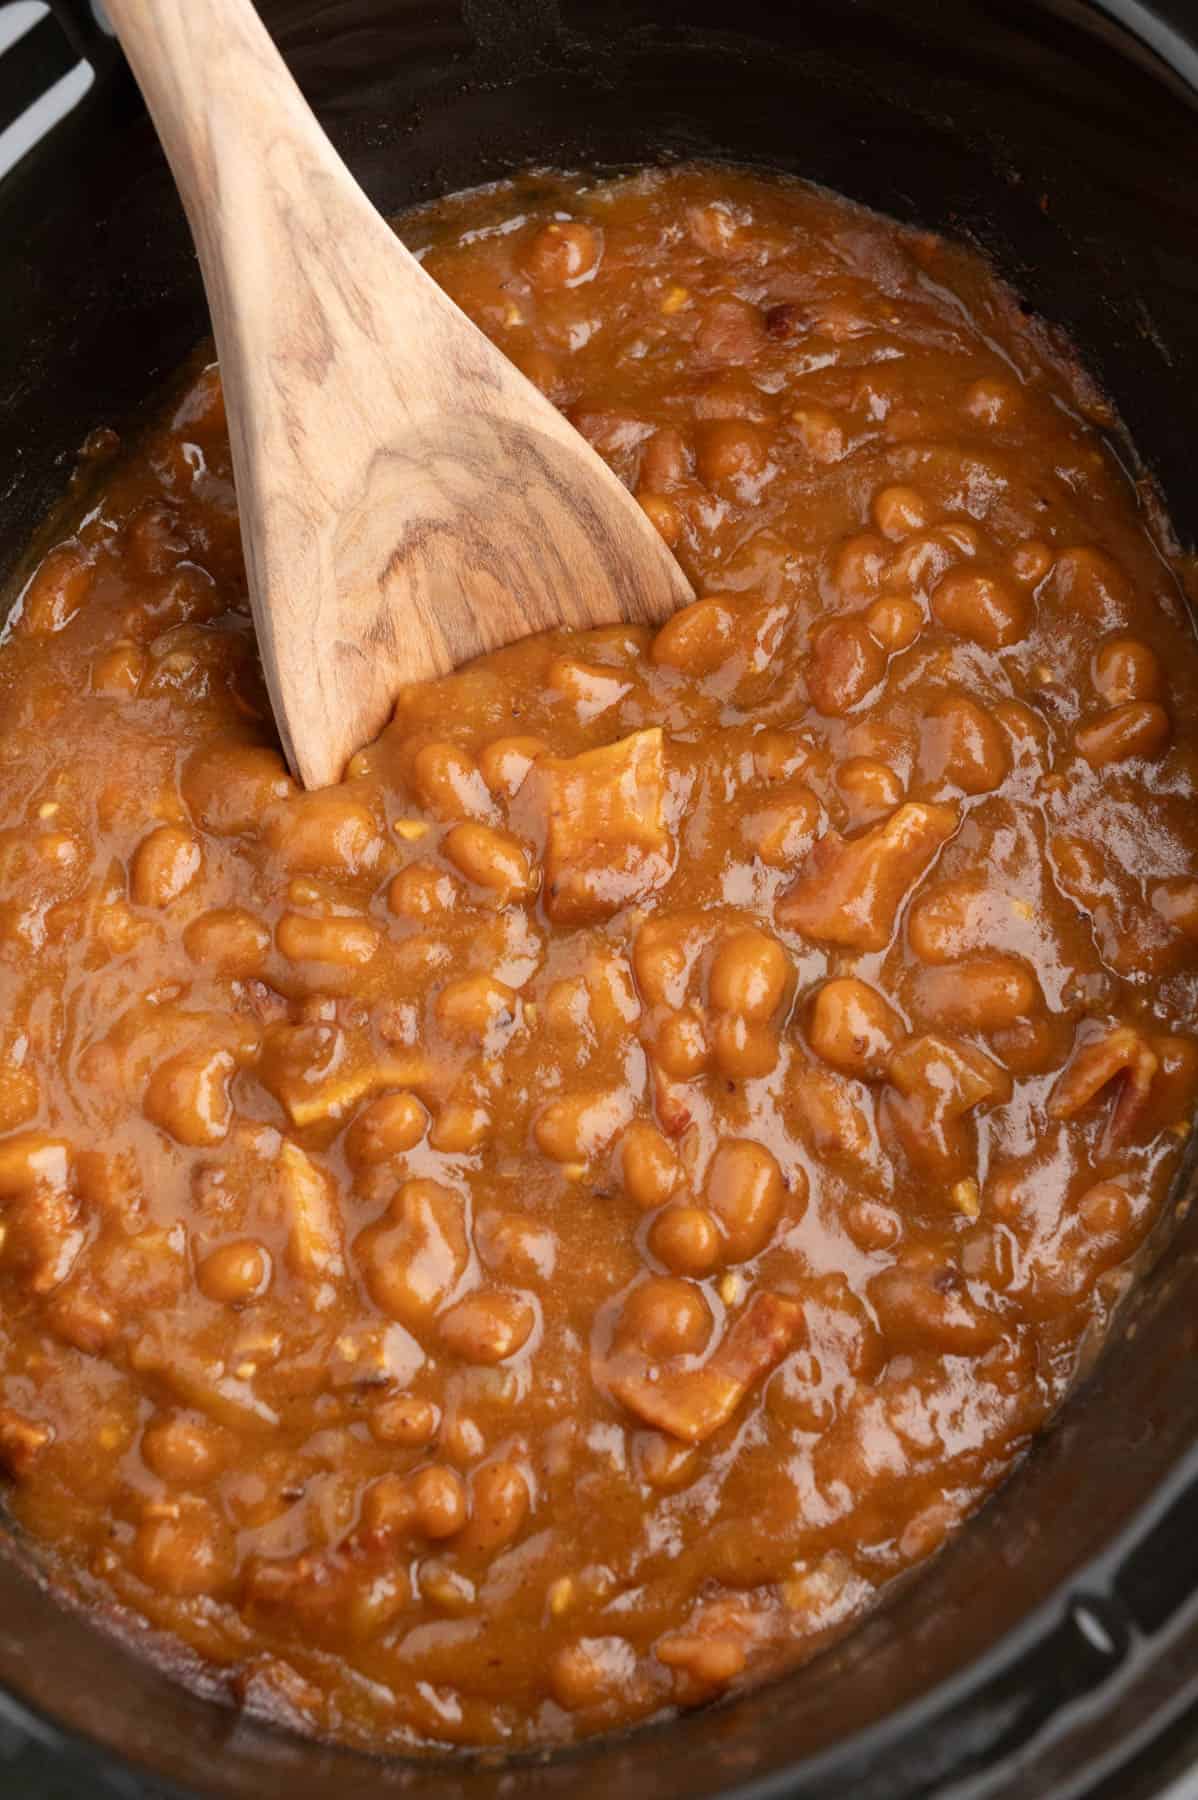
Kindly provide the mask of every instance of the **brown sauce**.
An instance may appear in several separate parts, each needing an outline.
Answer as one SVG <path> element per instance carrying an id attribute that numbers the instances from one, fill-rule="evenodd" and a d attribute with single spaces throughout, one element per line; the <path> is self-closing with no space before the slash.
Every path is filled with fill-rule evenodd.
<path id="1" fill-rule="evenodd" d="M 633 628 L 526 641 L 400 699 L 393 722 L 332 790 L 300 794 L 282 764 L 255 664 L 218 376 L 206 369 L 35 572 L 0 658 L 0 1449 L 14 1515 L 101 1612 L 116 1608 L 183 1642 L 239 1700 L 363 1744 L 551 1744 L 706 1700 L 804 1658 L 940 1544 L 1002 1478 L 1052 1414 L 1162 1211 L 1196 1098 L 1198 658 L 1174 574 L 1103 437 L 1106 409 L 974 256 L 811 189 L 722 170 L 680 168 L 609 183 L 548 175 L 451 201 L 403 226 L 431 272 L 572 419 L 636 493 L 702 597 L 653 636 Z"/>

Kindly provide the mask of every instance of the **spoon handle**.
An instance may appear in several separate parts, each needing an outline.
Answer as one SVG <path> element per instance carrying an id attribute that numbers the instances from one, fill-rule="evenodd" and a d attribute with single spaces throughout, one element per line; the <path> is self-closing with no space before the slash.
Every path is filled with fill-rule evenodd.
<path id="1" fill-rule="evenodd" d="M 262 190 L 293 190 L 314 173 L 307 159 L 325 176 L 342 176 L 346 193 L 358 190 L 333 151 L 250 0 L 105 0 L 105 8 L 136 78 L 178 186 L 205 270 L 212 261 L 214 231 L 241 216 Z"/>
<path id="2" fill-rule="evenodd" d="M 406 257 L 419 281 L 427 280 L 373 208 L 333 149 L 249 0 L 105 0 L 106 10 L 140 88 L 176 183 L 196 243 L 223 380 L 244 553 L 262 663 L 287 761 L 311 785 L 322 785 L 341 773 L 330 757 L 320 765 L 307 754 L 295 716 L 309 694 L 316 711 L 331 716 L 339 698 L 321 693 L 320 640 L 337 629 L 321 494 L 336 508 L 337 472 L 322 465 L 322 441 L 310 428 L 308 391 L 316 381 L 341 382 L 350 401 L 362 386 L 359 333 L 337 329 L 346 306 L 369 325 L 372 297 L 354 294 L 350 246 L 367 282 L 376 259 L 361 252 L 374 236 L 385 235 L 393 278 Z M 325 606 L 326 617 L 291 618 L 292 596 L 307 596 L 309 616 Z M 393 281 L 390 305 L 403 304 Z"/>
<path id="3" fill-rule="evenodd" d="M 362 191 L 323 132 L 248 0 L 107 0 L 109 15 L 131 63 L 176 179 L 197 245 L 222 372 L 248 582 L 263 669 L 287 760 L 309 787 L 339 779 L 351 754 L 381 730 L 404 683 L 445 673 L 466 658 L 545 628 L 659 620 L 692 596 L 684 577 L 636 502 L 586 442 L 427 276 Z"/>

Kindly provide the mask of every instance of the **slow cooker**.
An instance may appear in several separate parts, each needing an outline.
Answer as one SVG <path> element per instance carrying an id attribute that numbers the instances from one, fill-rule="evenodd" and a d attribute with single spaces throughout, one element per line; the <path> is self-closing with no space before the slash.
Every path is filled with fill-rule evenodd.
<path id="1" fill-rule="evenodd" d="M 1198 367 L 1198 6 L 1191 0 L 736 0 L 260 0 L 261 12 L 339 148 L 384 211 L 537 163 L 595 166 L 700 155 L 791 170 L 896 216 L 949 231 L 986 249 L 1036 312 L 1069 332 L 1118 407 L 1129 436 L 1116 444 L 1149 498 L 1155 483 L 1187 550 L 1198 537 L 1198 490 L 1192 478 Z M 913 1800 L 917 1796 L 1027 1800 L 1160 1795 L 1198 1754 L 1198 1215 L 1188 1213 L 1194 1158 L 1177 1193 L 1179 1228 L 1095 1370 L 1012 1480 L 934 1564 L 843 1643 L 788 1679 L 729 1704 L 561 1755 L 506 1764 L 492 1757 L 386 1763 L 279 1733 L 190 1692 L 52 1594 L 27 1549 L 10 1535 L 0 1560 L 0 1748 L 22 1736 L 41 1747 L 45 1777 L 0 1773 L 3 1791 L 153 1800 L 184 1796 L 438 1800 L 705 1800 Z M 202 288 L 180 207 L 135 88 L 91 0 L 8 0 L 0 9 L 0 573 L 13 569 L 33 528 L 67 485 L 75 451 L 95 424 L 125 425 L 207 330 Z"/>

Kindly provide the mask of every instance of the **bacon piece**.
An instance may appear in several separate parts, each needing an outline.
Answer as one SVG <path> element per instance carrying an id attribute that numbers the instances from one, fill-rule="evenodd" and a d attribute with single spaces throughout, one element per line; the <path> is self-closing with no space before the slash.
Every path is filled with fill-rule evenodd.
<path id="1" fill-rule="evenodd" d="M 732 1417 L 752 1387 L 783 1360 L 803 1328 L 803 1312 L 798 1302 L 773 1293 L 755 1295 L 714 1353 L 699 1368 L 672 1368 L 650 1363 L 644 1355 L 630 1350 L 618 1353 L 606 1375 L 606 1385 L 619 1401 L 646 1423 L 694 1445 L 705 1441 Z"/>
<path id="2" fill-rule="evenodd" d="M 973 1157 L 967 1115 L 978 1106 L 1007 1103 L 1013 1090 L 1010 1076 L 1001 1065 L 968 1043 L 951 1037 L 929 1034 L 908 1039 L 890 1060 L 889 1085 L 883 1094 L 879 1116 L 883 1132 L 896 1140 L 912 1163 L 947 1181 L 972 1173 Z"/>
<path id="3" fill-rule="evenodd" d="M 384 1563 L 376 1556 L 366 1556 L 352 1548 L 337 1547 L 318 1552 L 304 1552 L 282 1559 L 255 1558 L 247 1567 L 244 1582 L 244 1601 L 250 1616 L 272 1625 L 281 1619 L 316 1643 L 336 1648 L 370 1641 L 386 1630 L 411 1603 L 411 1588 L 407 1572 L 393 1556 Z"/>
<path id="4" fill-rule="evenodd" d="M 1050 1118 L 1067 1121 L 1081 1111 L 1111 1083 L 1119 1081 L 1119 1088 L 1107 1130 L 1107 1140 L 1112 1147 L 1126 1141 L 1146 1109 L 1160 1060 L 1149 1041 L 1133 1026 L 1105 1027 L 1098 1036 L 1079 1036 L 1072 1057 L 1055 1084 L 1047 1106 Z"/>
<path id="5" fill-rule="evenodd" d="M 955 806 L 913 802 L 900 805 L 888 818 L 850 839 L 831 829 L 813 846 L 796 881 L 781 895 L 775 911 L 778 924 L 816 940 L 867 951 L 884 950 L 892 937 L 901 904 L 957 828 L 960 814 Z"/>
<path id="6" fill-rule="evenodd" d="M 568 759 L 542 758 L 532 770 L 528 783 L 543 809 L 547 826 L 544 864 L 546 912 L 558 923 L 575 924 L 603 919 L 661 886 L 672 871 L 672 841 L 664 819 L 665 784 L 662 731 L 655 727 Z"/>
<path id="7" fill-rule="evenodd" d="M 296 1273 L 313 1282 L 344 1273 L 340 1223 L 334 1185 L 330 1175 L 316 1165 L 298 1145 L 284 1139 L 279 1151 L 278 1170 L 290 1231 L 287 1250 L 288 1260 Z"/>

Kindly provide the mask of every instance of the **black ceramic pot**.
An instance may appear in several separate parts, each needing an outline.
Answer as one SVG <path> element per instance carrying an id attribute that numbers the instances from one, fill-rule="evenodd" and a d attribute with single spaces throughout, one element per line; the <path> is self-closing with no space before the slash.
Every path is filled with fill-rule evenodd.
<path id="1" fill-rule="evenodd" d="M 344 154 L 384 210 L 537 162 L 610 164 L 684 154 L 728 157 L 794 170 L 893 214 L 969 236 L 989 250 L 1035 309 L 1068 329 L 1115 400 L 1184 540 L 1198 536 L 1194 449 L 1198 413 L 1198 0 L 1042 0 L 316 0 L 260 0 L 265 17 Z M 21 1793 L 307 1800 L 346 1793 L 358 1800 L 700 1800 L 711 1795 L 866 1800 L 1157 1795 L 1198 1751 L 1198 1215 L 1188 1220 L 1098 1371 L 1011 1482 L 933 1567 L 840 1648 L 784 1682 L 730 1705 L 517 1770 L 482 1763 L 382 1764 L 275 1733 L 190 1694 L 56 1604 L 12 1554 L 0 1558 L 0 1717 L 17 1722 L 48 1748 L 54 1775 Z M 0 54 L 0 133 L 47 88 L 64 104 L 95 73 L 86 95 L 0 182 L 0 573 L 67 480 L 73 452 L 97 422 L 122 423 L 206 331 L 203 298 L 183 220 L 138 97 L 86 0 L 52 0 L 53 11 Z M 0 46 L 38 10 L 22 0 L 0 7 Z M 0 138 L 0 154 L 37 132 L 37 113 Z"/>

